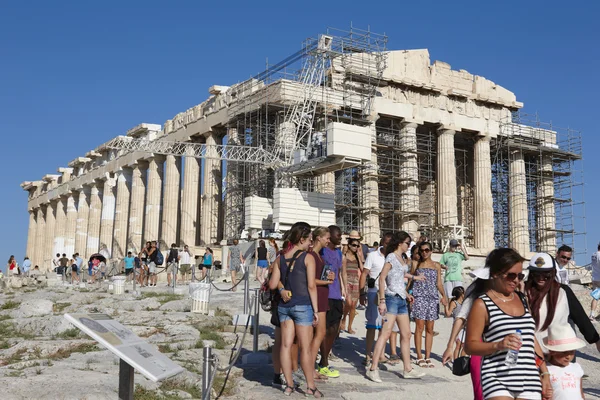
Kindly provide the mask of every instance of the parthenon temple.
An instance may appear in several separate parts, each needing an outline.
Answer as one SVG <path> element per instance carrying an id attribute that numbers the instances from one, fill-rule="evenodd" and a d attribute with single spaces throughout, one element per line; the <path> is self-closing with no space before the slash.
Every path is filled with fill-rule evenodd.
<path id="1" fill-rule="evenodd" d="M 49 174 L 21 185 L 28 193 L 29 224 L 26 254 L 42 269 L 49 269 L 54 253 L 90 255 L 104 249 L 116 261 L 130 251 L 138 252 L 146 240 L 157 240 L 164 250 L 174 243 L 194 247 L 218 245 L 248 232 L 249 236 L 285 230 L 296 220 L 305 220 L 314 226 L 336 224 L 346 232 L 356 228 L 368 243 L 376 242 L 383 232 L 403 229 L 414 235 L 427 234 L 441 251 L 451 237 L 463 240 L 472 253 L 484 255 L 496 246 L 512 246 L 525 255 L 533 251 L 552 251 L 558 243 L 572 243 L 577 232 L 578 201 L 572 193 L 582 182 L 574 169 L 582 155 L 580 132 L 559 129 L 524 115 L 516 94 L 484 77 L 453 69 L 445 62 L 430 60 L 429 50 L 387 50 L 387 36 L 360 30 L 328 32 L 305 42 L 301 50 L 244 82 L 210 87 L 208 99 L 160 124 L 142 123 L 130 129 L 58 168 L 58 174 Z"/>

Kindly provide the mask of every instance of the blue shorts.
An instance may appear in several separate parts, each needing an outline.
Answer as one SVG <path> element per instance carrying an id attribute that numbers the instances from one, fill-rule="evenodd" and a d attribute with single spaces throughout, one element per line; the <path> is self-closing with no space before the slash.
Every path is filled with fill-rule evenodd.
<path id="1" fill-rule="evenodd" d="M 312 326 L 313 320 L 313 309 L 311 305 L 297 305 L 290 307 L 278 307 L 279 320 L 281 324 L 282 323 L 289 320 L 293 321 L 295 325 L 304 326 Z"/>
<path id="2" fill-rule="evenodd" d="M 268 268 L 269 265 L 268 260 L 258 260 L 257 262 L 257 266 L 263 268 Z"/>
<path id="3" fill-rule="evenodd" d="M 396 295 L 392 296 L 387 294 L 386 293 L 385 298 L 387 313 L 397 315 L 408 314 L 408 310 L 407 301 L 401 297 Z"/>

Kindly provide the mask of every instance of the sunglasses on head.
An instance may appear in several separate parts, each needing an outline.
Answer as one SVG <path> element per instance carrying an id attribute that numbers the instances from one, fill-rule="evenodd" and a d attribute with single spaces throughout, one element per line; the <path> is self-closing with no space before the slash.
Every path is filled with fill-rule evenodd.
<path id="1" fill-rule="evenodd" d="M 519 281 L 521 281 L 524 279 L 525 275 L 524 273 L 508 273 L 503 275 L 506 281 L 513 281 L 518 278 Z"/>
<path id="2" fill-rule="evenodd" d="M 551 271 L 537 272 L 539 271 L 531 271 L 532 276 L 540 277 L 541 278 L 548 279 L 552 278 L 553 274 Z"/>

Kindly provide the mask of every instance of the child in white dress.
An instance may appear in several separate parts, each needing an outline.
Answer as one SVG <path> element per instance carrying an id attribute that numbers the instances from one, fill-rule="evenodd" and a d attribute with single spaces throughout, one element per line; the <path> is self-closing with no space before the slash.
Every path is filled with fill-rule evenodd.
<path id="1" fill-rule="evenodd" d="M 553 392 L 552 397 L 553 400 L 580 400 L 584 399 L 582 384 L 583 370 L 581 366 L 577 363 L 571 362 L 575 355 L 575 350 L 585 347 L 586 343 L 577 337 L 574 331 L 570 326 L 565 324 L 561 326 L 550 326 L 548 332 L 548 337 L 544 339 L 544 344 L 549 349 L 548 361 L 547 365 Z"/>

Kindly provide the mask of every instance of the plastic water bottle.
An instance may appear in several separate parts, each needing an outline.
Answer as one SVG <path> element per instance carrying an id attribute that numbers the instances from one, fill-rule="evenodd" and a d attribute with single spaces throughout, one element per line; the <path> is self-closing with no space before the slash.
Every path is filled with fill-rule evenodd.
<path id="1" fill-rule="evenodd" d="M 506 355 L 504 363 L 508 366 L 515 366 L 517 363 L 519 350 L 508 350 L 507 354 Z M 516 330 L 516 334 L 521 342 L 522 338 L 521 330 Z"/>

